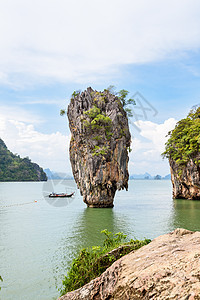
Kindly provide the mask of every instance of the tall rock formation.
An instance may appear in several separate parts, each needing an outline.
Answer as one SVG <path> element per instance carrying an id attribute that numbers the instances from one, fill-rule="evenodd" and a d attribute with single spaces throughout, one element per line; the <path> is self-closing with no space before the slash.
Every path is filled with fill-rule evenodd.
<path id="1" fill-rule="evenodd" d="M 199 200 L 200 198 L 200 167 L 196 164 L 194 160 L 190 159 L 186 165 L 181 171 L 181 175 L 180 172 L 180 168 L 176 161 L 172 159 L 169 160 L 171 172 L 171 179 L 173 187 L 173 197 L 177 199 L 183 198 L 184 199 Z"/>
<path id="2" fill-rule="evenodd" d="M 189 112 L 188 116 L 177 123 L 174 129 L 168 134 L 169 138 L 166 144 L 166 148 L 163 156 L 168 158 L 170 166 L 171 173 L 171 177 L 173 188 L 173 197 L 178 199 L 179 198 L 198 200 L 200 200 L 200 107 L 197 107 Z"/>
<path id="3" fill-rule="evenodd" d="M 69 104 L 67 113 L 69 121 L 69 125 L 71 133 L 70 150 L 70 159 L 74 178 L 81 193 L 84 202 L 90 207 L 113 207 L 113 202 L 116 190 L 120 190 L 128 187 L 128 150 L 130 146 L 131 138 L 128 125 L 128 121 L 126 113 L 123 108 L 120 99 L 106 90 L 102 92 L 95 91 L 91 88 L 87 88 L 83 93 L 74 93 Z"/>

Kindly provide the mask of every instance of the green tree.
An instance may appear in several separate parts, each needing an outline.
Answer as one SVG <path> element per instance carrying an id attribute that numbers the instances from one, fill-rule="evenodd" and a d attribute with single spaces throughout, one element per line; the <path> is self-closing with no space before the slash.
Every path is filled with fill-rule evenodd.
<path id="1" fill-rule="evenodd" d="M 129 93 L 127 90 L 123 89 L 118 92 L 115 91 L 115 89 L 116 89 L 114 85 L 111 85 L 106 89 L 103 91 L 108 91 L 112 94 L 117 96 L 119 99 L 123 107 L 127 114 L 128 118 L 129 118 L 133 117 L 133 113 L 132 110 L 131 105 L 136 105 L 135 100 L 132 98 L 128 98 L 127 100 L 127 97 Z M 73 99 L 80 94 L 80 90 L 76 91 L 74 91 L 71 96 L 72 100 Z M 66 109 L 61 109 L 60 111 L 60 115 L 62 116 L 66 114 Z"/>
<path id="2" fill-rule="evenodd" d="M 191 158 L 196 164 L 200 164 L 199 156 L 200 150 L 200 107 L 196 107 L 190 111 L 187 117 L 183 119 L 178 122 L 173 130 L 168 133 L 169 138 L 165 145 L 165 150 L 162 154 L 163 158 L 165 157 L 174 160 L 180 167 L 182 170 Z"/>
<path id="3" fill-rule="evenodd" d="M 46 181 L 47 177 L 42 168 L 41 168 L 36 164 L 31 162 L 31 160 L 27 157 L 23 158 L 23 159 L 18 155 L 16 155 L 9 151 L 6 146 L 4 142 L 0 139 L 0 181 Z"/>
<path id="4" fill-rule="evenodd" d="M 123 107 L 127 114 L 128 118 L 134 117 L 133 116 L 132 108 L 129 106 L 133 105 L 136 105 L 136 103 L 134 99 L 132 98 L 127 98 L 127 97 L 129 93 L 127 90 L 123 89 L 118 92 L 115 92 L 115 86 L 111 85 L 106 89 L 109 91 L 109 92 L 117 96 L 118 96 L 119 99 Z"/>

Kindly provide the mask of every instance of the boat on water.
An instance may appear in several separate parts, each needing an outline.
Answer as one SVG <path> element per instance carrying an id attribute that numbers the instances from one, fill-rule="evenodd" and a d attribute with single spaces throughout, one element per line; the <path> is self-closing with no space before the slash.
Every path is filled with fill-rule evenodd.
<path id="1" fill-rule="evenodd" d="M 49 194 L 49 197 L 52 198 L 58 198 L 58 197 L 62 198 L 67 197 L 72 197 L 75 193 L 74 192 L 70 194 L 64 193 L 53 193 Z"/>

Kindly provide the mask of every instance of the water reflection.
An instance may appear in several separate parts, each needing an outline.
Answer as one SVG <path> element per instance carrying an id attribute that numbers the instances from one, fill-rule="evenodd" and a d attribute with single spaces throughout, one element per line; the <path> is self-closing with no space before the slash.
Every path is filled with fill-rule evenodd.
<path id="1" fill-rule="evenodd" d="M 63 238 L 62 239 L 60 245 L 53 258 L 54 262 L 60 260 L 58 265 L 54 270 L 55 278 L 57 278 L 57 285 L 60 286 L 63 274 L 67 275 L 66 274 L 70 264 L 74 256 L 76 256 L 80 249 L 96 245 L 102 245 L 106 235 L 100 233 L 104 229 L 116 233 L 120 231 L 126 233 L 128 226 L 125 221 L 125 217 L 121 214 L 116 213 L 112 208 L 99 209 L 97 208 L 84 208 L 80 210 L 73 222 L 71 229 L 67 228 Z"/>
<path id="2" fill-rule="evenodd" d="M 200 230 L 200 201 L 196 201 L 179 199 L 174 199 L 173 204 L 173 212 L 172 225 L 174 229 L 179 227 L 195 231 Z"/>
<path id="3" fill-rule="evenodd" d="M 59 249 L 62 249 L 65 262 L 62 266 L 66 266 L 66 258 L 68 262 L 81 248 L 89 247 L 96 245 L 102 245 L 105 238 L 105 235 L 100 232 L 105 229 L 114 233 L 115 233 L 120 231 L 126 233 L 127 225 L 123 218 L 119 217 L 112 208 L 99 209 L 97 208 L 85 208 L 79 212 L 74 220 L 70 230 L 66 227 L 66 233 L 62 239 Z"/>
<path id="4" fill-rule="evenodd" d="M 118 215 L 114 211 L 114 209 L 110 208 L 101 209 L 95 208 L 86 208 L 78 215 L 74 229 L 73 235 L 76 236 L 76 241 L 77 245 L 83 247 L 96 245 L 100 245 L 104 239 L 104 235 L 100 233 L 103 229 L 107 229 L 114 233 L 121 231 L 126 232 L 127 225 L 124 221 L 120 222 L 121 218 L 118 218 Z"/>

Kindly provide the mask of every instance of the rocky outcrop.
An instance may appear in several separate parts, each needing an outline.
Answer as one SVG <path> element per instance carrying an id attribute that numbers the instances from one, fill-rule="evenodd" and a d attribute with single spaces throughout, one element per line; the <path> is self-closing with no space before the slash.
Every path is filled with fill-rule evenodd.
<path id="1" fill-rule="evenodd" d="M 58 299 L 61 300 L 94 299 L 92 300 L 119 299 L 123 300 L 132 299 L 155 299 L 164 300 L 168 299 L 191 300 L 200 299 L 200 232 L 193 232 L 183 229 L 178 229 L 168 234 L 166 234 L 155 239 L 149 244 L 123 257 L 117 261 L 100 276 L 76 291 L 71 292 Z"/>
<path id="2" fill-rule="evenodd" d="M 177 199 L 181 198 L 185 199 L 200 200 L 200 167 L 191 158 L 189 161 L 186 165 L 185 167 L 180 169 L 180 167 L 173 159 L 169 159 L 171 174 L 171 179 L 173 187 L 173 197 Z"/>
<path id="3" fill-rule="evenodd" d="M 112 94 L 107 89 L 102 92 L 95 91 L 91 88 L 87 88 L 83 93 L 74 93 L 69 104 L 67 113 L 69 121 L 69 125 L 71 133 L 70 150 L 70 159 L 74 178 L 81 193 L 84 202 L 90 207 L 113 207 L 113 202 L 116 190 L 120 190 L 128 187 L 128 149 L 130 146 L 130 135 L 127 116 L 118 97 Z"/>

